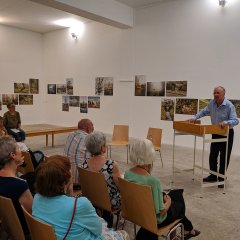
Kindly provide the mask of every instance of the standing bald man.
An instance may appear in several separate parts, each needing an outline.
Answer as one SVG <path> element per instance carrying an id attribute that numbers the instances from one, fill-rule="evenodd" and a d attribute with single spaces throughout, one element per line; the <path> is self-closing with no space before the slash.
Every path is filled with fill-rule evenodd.
<path id="1" fill-rule="evenodd" d="M 223 128 L 225 124 L 229 126 L 228 146 L 227 161 L 227 167 L 228 167 L 230 159 L 232 148 L 234 136 L 234 132 L 233 127 L 239 123 L 234 105 L 230 101 L 225 98 L 225 90 L 223 86 L 215 87 L 213 93 L 214 99 L 210 101 L 208 105 L 202 110 L 194 116 L 193 116 L 192 120 L 196 120 L 205 116 L 211 116 L 211 124 L 218 124 Z M 211 143 L 209 161 L 210 170 L 217 172 L 217 162 L 218 156 L 220 153 L 220 160 L 219 173 L 225 175 L 225 162 L 226 146 L 226 142 L 214 142 L 216 143 Z M 216 176 L 212 174 L 202 180 L 205 182 L 211 182 L 222 181 L 225 179 Z M 213 139 L 223 138 L 225 136 L 214 134 L 213 133 L 212 138 Z M 222 188 L 224 185 L 219 185 L 218 187 Z"/>

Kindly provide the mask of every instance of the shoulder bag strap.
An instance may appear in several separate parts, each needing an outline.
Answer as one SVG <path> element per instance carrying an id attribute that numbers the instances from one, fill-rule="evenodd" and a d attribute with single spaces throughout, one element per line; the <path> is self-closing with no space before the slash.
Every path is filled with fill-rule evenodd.
<path id="1" fill-rule="evenodd" d="M 76 211 L 76 207 L 77 201 L 78 198 L 76 196 L 74 203 L 74 208 L 72 214 L 71 221 L 67 231 L 63 239 L 64 240 L 65 240 L 71 228 L 74 217 Z"/>

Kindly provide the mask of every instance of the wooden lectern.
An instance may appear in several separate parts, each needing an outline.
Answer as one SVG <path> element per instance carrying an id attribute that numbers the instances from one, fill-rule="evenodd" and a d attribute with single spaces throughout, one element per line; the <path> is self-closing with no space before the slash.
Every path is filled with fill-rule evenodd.
<path id="1" fill-rule="evenodd" d="M 175 170 L 174 166 L 175 162 L 175 146 L 176 136 L 183 135 L 193 135 L 194 137 L 194 157 L 193 170 L 193 179 L 194 181 L 195 168 L 197 168 L 201 169 L 201 188 L 205 187 L 216 186 L 222 184 L 224 184 L 224 192 L 225 190 L 227 161 L 228 137 L 229 128 L 226 124 L 223 129 L 218 125 L 201 125 L 201 122 L 198 120 L 193 122 L 187 121 L 174 121 L 173 124 L 174 133 L 173 142 L 173 153 L 172 176 L 172 183 L 174 180 L 174 174 Z M 212 171 L 209 169 L 204 168 L 204 158 L 205 144 L 207 143 L 211 143 L 214 142 L 226 142 L 225 168 L 225 175 Z M 196 157 L 196 137 L 200 137 L 203 139 L 202 158 L 202 162 L 201 166 L 197 165 L 196 165 L 195 161 Z M 203 183 L 203 171 L 207 171 L 207 172 L 222 178 L 225 180 L 223 182 Z M 224 136 L 222 137 L 224 138 L 214 139 L 207 139 L 205 136 L 209 134 L 216 134 Z"/>

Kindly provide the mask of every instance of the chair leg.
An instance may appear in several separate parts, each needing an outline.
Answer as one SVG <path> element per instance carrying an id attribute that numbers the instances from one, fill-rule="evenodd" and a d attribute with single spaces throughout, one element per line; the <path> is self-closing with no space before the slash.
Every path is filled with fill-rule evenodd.
<path id="1" fill-rule="evenodd" d="M 163 168 L 163 162 L 161 154 L 161 150 L 159 150 L 160 158 L 161 160 L 162 166 Z"/>
<path id="2" fill-rule="evenodd" d="M 116 214 L 117 216 L 117 217 L 115 228 L 115 232 L 118 228 L 118 225 L 120 217 L 120 212 Z"/>
<path id="3" fill-rule="evenodd" d="M 137 232 L 136 231 L 136 224 L 134 224 L 134 234 L 135 238 L 133 239 L 136 239 Z"/>

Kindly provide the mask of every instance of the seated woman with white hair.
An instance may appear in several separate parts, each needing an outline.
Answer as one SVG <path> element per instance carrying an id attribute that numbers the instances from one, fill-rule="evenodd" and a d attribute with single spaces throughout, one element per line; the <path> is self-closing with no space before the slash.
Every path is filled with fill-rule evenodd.
<path id="1" fill-rule="evenodd" d="M 172 198 L 168 195 L 163 195 L 160 181 L 158 178 L 151 176 L 151 172 L 155 158 L 155 151 L 152 142 L 147 139 L 143 140 L 138 140 L 134 141 L 131 145 L 130 154 L 130 160 L 135 166 L 129 170 L 126 171 L 124 177 L 126 180 L 140 184 L 151 186 L 152 190 L 153 198 L 156 211 L 158 226 L 165 226 L 171 223 L 175 220 L 181 218 L 181 222 L 183 223 L 185 232 L 184 235 L 184 239 L 188 239 L 196 236 L 200 234 L 200 231 L 194 229 L 192 224 L 190 220 L 185 216 L 185 205 L 181 190 L 177 192 L 177 196 L 173 196 Z M 152 233 L 145 229 L 142 228 L 138 231 L 136 239 L 139 240 L 157 240 L 158 236 Z"/>

